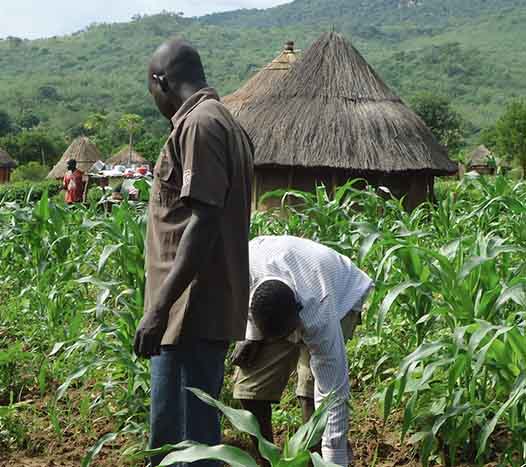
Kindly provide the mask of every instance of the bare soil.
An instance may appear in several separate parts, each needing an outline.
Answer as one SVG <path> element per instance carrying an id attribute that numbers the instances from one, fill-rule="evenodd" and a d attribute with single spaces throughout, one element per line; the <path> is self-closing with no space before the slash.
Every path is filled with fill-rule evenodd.
<path id="1" fill-rule="evenodd" d="M 46 414 L 44 401 L 37 401 L 30 411 L 25 411 L 20 415 L 28 427 L 26 449 L 8 452 L 0 445 L 0 467 L 79 467 L 85 454 L 98 438 L 109 432 L 114 428 L 110 419 L 101 417 L 95 420 L 88 430 L 79 423 L 66 423 L 61 436 L 56 434 Z M 385 427 L 376 409 L 368 405 L 368 401 L 365 399 L 354 405 L 362 408 L 354 413 L 350 429 L 350 438 L 354 455 L 353 467 L 421 467 L 415 448 L 408 444 L 401 444 L 398 429 L 400 422 L 395 416 Z M 123 437 L 114 442 L 105 446 L 91 464 L 96 467 L 142 466 L 141 462 L 130 463 L 121 457 L 122 450 L 129 440 Z M 256 458 L 258 458 L 247 437 L 241 437 L 228 429 L 225 433 L 224 443 L 235 445 L 248 451 Z M 285 434 L 277 432 L 274 437 L 278 444 L 282 444 Z M 487 467 L 492 467 L 497 465 L 488 463 Z M 470 467 L 467 463 L 464 467 Z"/>

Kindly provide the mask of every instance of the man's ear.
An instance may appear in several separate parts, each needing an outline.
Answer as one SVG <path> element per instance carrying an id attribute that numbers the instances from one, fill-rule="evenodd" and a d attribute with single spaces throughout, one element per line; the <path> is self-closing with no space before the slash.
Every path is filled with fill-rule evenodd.
<path id="1" fill-rule="evenodd" d="M 168 93 L 170 91 L 170 87 L 167 79 L 165 75 L 161 75 L 158 77 L 158 81 L 161 88 L 164 93 Z"/>
<path id="2" fill-rule="evenodd" d="M 162 74 L 152 73 L 151 78 L 152 85 L 156 85 L 160 87 L 160 88 L 163 93 L 168 93 L 170 90 L 170 88 L 166 75 Z"/>

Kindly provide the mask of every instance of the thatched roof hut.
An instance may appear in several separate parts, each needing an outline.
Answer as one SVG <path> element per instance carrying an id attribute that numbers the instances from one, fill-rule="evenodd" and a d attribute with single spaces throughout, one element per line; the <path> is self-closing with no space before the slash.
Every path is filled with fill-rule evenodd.
<path id="1" fill-rule="evenodd" d="M 128 145 L 121 149 L 106 161 L 105 160 L 106 164 L 115 165 L 123 165 L 127 166 L 130 162 L 133 165 L 142 165 L 150 167 L 151 163 L 146 159 L 138 152 L 132 148 L 130 158 L 130 149 Z"/>
<path id="2" fill-rule="evenodd" d="M 89 171 L 95 162 L 103 159 L 102 155 L 96 146 L 86 137 L 77 137 L 67 149 L 61 158 L 47 176 L 48 179 L 62 179 L 67 171 L 67 164 L 68 160 L 73 159 L 77 161 L 77 168 L 85 173 Z"/>
<path id="3" fill-rule="evenodd" d="M 237 116 L 248 105 L 256 98 L 265 93 L 273 90 L 275 86 L 291 68 L 292 64 L 296 62 L 299 56 L 297 51 L 295 50 L 293 41 L 288 41 L 285 45 L 284 50 L 273 60 L 252 77 L 238 90 L 222 99 L 223 103 L 227 106 L 233 115 Z"/>
<path id="4" fill-rule="evenodd" d="M 4 150 L 0 147 L 0 184 L 9 182 L 11 172 L 17 165 L 16 161 Z"/>
<path id="5" fill-rule="evenodd" d="M 445 148 L 440 145 L 421 119 L 387 86 L 356 49 L 339 33 L 326 33 L 318 39 L 278 82 L 255 98 L 237 113 L 237 117 L 252 137 L 256 147 L 255 163 L 256 167 L 255 200 L 271 189 L 291 187 L 310 191 L 318 181 L 330 186 L 342 184 L 350 178 L 362 177 L 373 184 L 388 186 L 395 195 L 407 195 L 408 207 L 413 207 L 431 195 L 434 176 L 456 173 L 458 165 L 449 159 Z"/>
<path id="6" fill-rule="evenodd" d="M 469 171 L 475 171 L 481 174 L 487 174 L 491 175 L 495 174 L 496 170 L 496 165 L 492 162 L 496 162 L 494 157 L 490 150 L 484 145 L 480 145 L 470 153 L 469 157 L 468 168 Z"/>

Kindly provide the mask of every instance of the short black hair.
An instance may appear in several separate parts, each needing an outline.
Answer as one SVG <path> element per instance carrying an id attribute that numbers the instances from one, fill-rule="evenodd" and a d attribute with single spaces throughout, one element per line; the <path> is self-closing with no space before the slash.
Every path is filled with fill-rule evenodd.
<path id="1" fill-rule="evenodd" d="M 281 281 L 277 280 L 267 280 L 258 285 L 253 294 L 250 306 L 252 316 L 254 322 L 265 338 L 273 338 L 286 337 L 297 328 L 299 317 L 300 306 L 296 299 L 294 291 L 287 285 Z"/>
<path id="2" fill-rule="evenodd" d="M 74 159 L 69 159 L 67 162 L 67 167 L 70 168 L 76 168 L 77 164 L 77 161 Z"/>

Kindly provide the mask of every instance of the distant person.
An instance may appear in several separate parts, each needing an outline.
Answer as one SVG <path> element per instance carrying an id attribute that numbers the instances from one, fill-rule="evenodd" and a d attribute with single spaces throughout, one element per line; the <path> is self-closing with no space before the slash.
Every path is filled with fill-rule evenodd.
<path id="1" fill-rule="evenodd" d="M 184 388 L 196 387 L 217 398 L 222 387 L 224 375 L 224 361 L 230 342 L 244 339 L 247 318 L 249 290 L 248 245 L 253 167 L 253 146 L 247 134 L 220 102 L 217 92 L 208 86 L 199 53 L 188 43 L 177 38 L 162 44 L 153 55 L 148 72 L 149 89 L 160 111 L 171 123 L 173 130 L 156 163 L 150 196 L 145 259 L 147 279 L 145 293 L 144 316 L 136 332 L 134 347 L 137 356 L 151 358 L 151 448 L 191 440 L 211 445 L 220 443 L 220 421 L 217 411 L 199 400 Z M 219 466 L 220 462 L 205 461 L 194 464 L 198 466 Z M 150 460 L 156 466 L 164 456 L 159 454 Z"/>
<path id="2" fill-rule="evenodd" d="M 353 457 L 348 447 L 348 417 L 349 380 L 345 340 L 352 337 L 355 326 L 360 322 L 361 307 L 373 286 L 372 280 L 346 257 L 327 247 L 312 241 L 291 236 L 261 236 L 251 241 L 249 247 L 251 292 L 249 315 L 245 342 L 238 343 L 233 355 L 233 364 L 240 366 L 235 377 L 234 398 L 239 399 L 243 407 L 255 415 L 266 438 L 272 441 L 271 404 L 279 401 L 293 370 L 297 368 L 298 380 L 296 392 L 302 408 L 304 421 L 308 420 L 315 409 L 327 395 L 334 393 L 338 401 L 330 410 L 328 422 L 322 440 L 321 450 L 324 460 L 346 467 Z"/>
<path id="3" fill-rule="evenodd" d="M 112 200 L 118 202 L 123 200 L 124 199 L 122 191 L 123 191 L 123 184 L 121 183 L 119 184 L 113 188 L 112 192 L 111 197 Z"/>
<path id="4" fill-rule="evenodd" d="M 77 169 L 77 163 L 75 159 L 70 159 L 67 163 L 67 171 L 64 177 L 63 182 L 63 187 L 66 191 L 65 196 L 65 202 L 68 204 L 78 203 L 83 201 L 84 188 L 84 184 L 83 177 L 84 174 L 81 170 Z"/>

